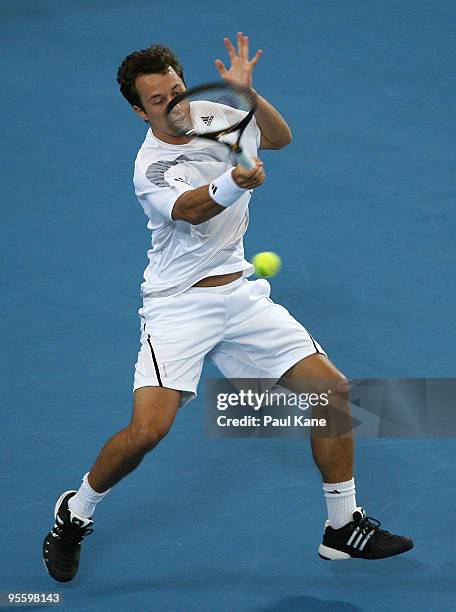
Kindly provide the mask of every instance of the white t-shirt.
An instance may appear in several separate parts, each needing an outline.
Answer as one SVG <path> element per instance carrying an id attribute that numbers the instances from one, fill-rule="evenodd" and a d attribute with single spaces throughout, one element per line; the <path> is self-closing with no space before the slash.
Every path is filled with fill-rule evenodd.
<path id="1" fill-rule="evenodd" d="M 196 225 L 183 221 L 173 221 L 171 214 L 175 201 L 183 192 L 208 184 L 233 166 L 230 151 L 225 145 L 198 137 L 186 144 L 178 145 L 166 143 L 156 138 L 149 129 L 136 158 L 134 177 L 135 192 L 149 220 L 147 226 L 152 232 L 152 247 L 148 252 L 149 264 L 144 273 L 144 281 L 141 286 L 141 296 L 159 298 L 178 294 L 205 277 L 240 271 L 246 276 L 253 274 L 253 266 L 244 258 L 243 237 L 248 225 L 248 206 L 252 192 L 247 190 L 237 202 L 206 222 Z M 250 156 L 257 156 L 261 135 L 254 117 L 244 132 L 242 139 L 243 148 Z M 217 129 L 218 118 L 229 113 L 243 113 L 215 103 L 211 117 L 211 131 Z M 203 120 L 198 114 L 198 103 L 194 101 L 191 105 L 192 122 L 196 128 Z M 203 122 L 207 123 L 207 112 Z"/>

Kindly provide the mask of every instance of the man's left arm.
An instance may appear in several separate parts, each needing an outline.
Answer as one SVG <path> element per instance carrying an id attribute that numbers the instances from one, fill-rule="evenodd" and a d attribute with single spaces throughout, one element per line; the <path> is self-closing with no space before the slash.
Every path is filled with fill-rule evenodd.
<path id="1" fill-rule="evenodd" d="M 255 118 L 261 133 L 260 149 L 280 149 L 290 144 L 292 140 L 292 133 L 286 121 L 281 115 L 265 98 L 255 92 L 257 107 L 255 113 Z"/>
<path id="2" fill-rule="evenodd" d="M 223 39 L 230 58 L 231 66 L 227 69 L 220 59 L 215 59 L 215 64 L 222 79 L 229 84 L 249 89 L 255 97 L 257 102 L 257 108 L 254 115 L 261 133 L 260 149 L 281 149 L 290 143 L 292 139 L 291 131 L 287 123 L 276 109 L 253 89 L 253 70 L 262 54 L 262 50 L 258 50 L 252 59 L 249 59 L 249 39 L 242 32 L 238 32 L 236 49 L 228 38 Z"/>

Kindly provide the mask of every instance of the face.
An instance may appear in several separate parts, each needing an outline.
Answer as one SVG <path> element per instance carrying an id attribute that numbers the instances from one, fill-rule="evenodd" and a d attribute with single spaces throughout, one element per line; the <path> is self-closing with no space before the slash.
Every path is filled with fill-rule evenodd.
<path id="1" fill-rule="evenodd" d="M 149 122 L 154 134 L 163 141 L 178 144 L 184 142 L 189 142 L 187 138 L 180 136 L 176 136 L 172 128 L 168 123 L 166 115 L 166 108 L 170 101 L 177 95 L 186 89 L 182 80 L 177 74 L 171 66 L 166 73 L 162 73 L 142 75 L 137 78 L 135 82 L 136 88 L 144 108 L 144 110 L 136 106 L 132 108 L 140 118 Z"/>

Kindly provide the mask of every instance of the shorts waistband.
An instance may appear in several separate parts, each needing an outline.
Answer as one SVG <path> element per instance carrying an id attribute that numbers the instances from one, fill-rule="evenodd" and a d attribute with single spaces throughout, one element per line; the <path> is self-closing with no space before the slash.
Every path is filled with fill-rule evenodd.
<path id="1" fill-rule="evenodd" d="M 240 276 L 240 277 L 231 282 L 226 284 L 209 287 L 191 287 L 183 293 L 196 292 L 208 292 L 206 291 L 217 293 L 229 293 L 237 287 L 237 286 L 242 284 L 247 281 L 244 276 Z"/>

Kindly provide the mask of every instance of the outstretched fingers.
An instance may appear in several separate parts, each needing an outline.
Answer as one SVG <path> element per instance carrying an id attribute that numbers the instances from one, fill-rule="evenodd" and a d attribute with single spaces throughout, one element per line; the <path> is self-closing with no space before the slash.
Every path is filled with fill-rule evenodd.
<path id="1" fill-rule="evenodd" d="M 219 73 L 222 77 L 226 74 L 227 70 L 224 64 L 220 59 L 216 59 L 214 62 Z"/>
<path id="2" fill-rule="evenodd" d="M 255 55 L 250 62 L 252 66 L 255 66 L 262 55 L 263 54 L 263 50 L 261 49 L 259 49 L 256 53 Z"/>
<path id="3" fill-rule="evenodd" d="M 229 38 L 225 37 L 223 40 L 228 52 L 230 60 L 233 61 L 237 57 L 249 61 L 249 37 L 241 32 L 237 32 L 237 48 L 236 50 Z M 263 53 L 263 49 L 259 49 L 256 53 L 250 62 L 254 67 Z"/>
<path id="4" fill-rule="evenodd" d="M 234 47 L 231 42 L 229 38 L 225 37 L 224 40 L 225 48 L 226 46 L 231 62 L 236 56 L 236 52 Z"/>
<path id="5" fill-rule="evenodd" d="M 243 34 L 242 32 L 238 32 L 237 36 L 238 48 L 238 55 L 243 59 L 247 61 L 249 60 L 249 45 L 248 36 L 244 35 Z"/>

